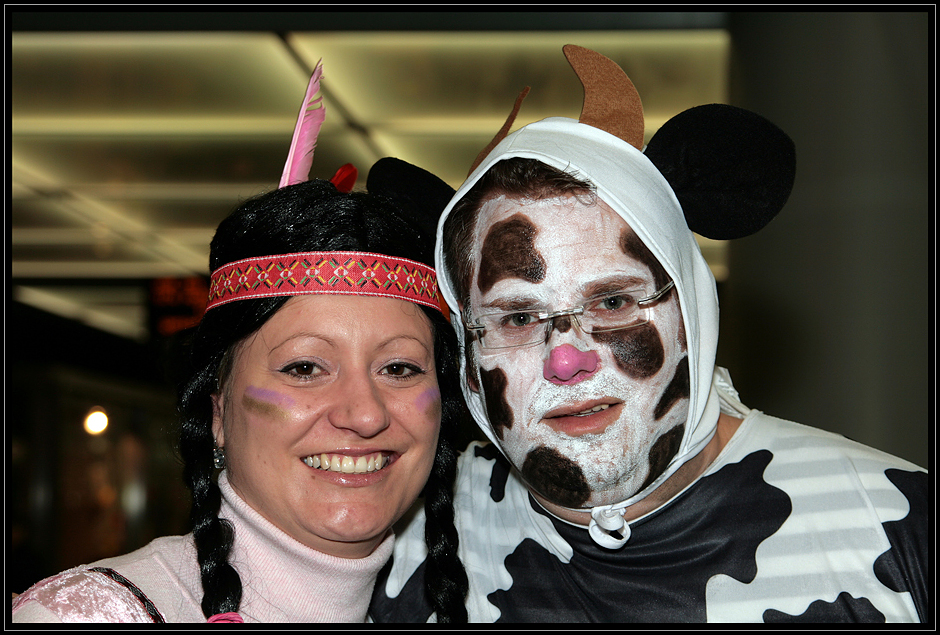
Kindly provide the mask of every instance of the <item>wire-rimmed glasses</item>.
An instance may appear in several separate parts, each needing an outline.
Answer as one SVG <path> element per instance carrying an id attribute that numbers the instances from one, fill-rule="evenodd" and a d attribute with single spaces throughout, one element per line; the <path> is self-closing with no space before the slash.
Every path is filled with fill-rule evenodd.
<path id="1" fill-rule="evenodd" d="M 671 281 L 650 296 L 640 297 L 644 290 L 622 290 L 593 297 L 575 307 L 551 312 L 535 308 L 526 308 L 481 314 L 473 320 L 465 320 L 466 328 L 479 334 L 480 345 L 485 350 L 503 349 L 535 345 L 547 341 L 553 326 L 554 318 L 570 316 L 583 332 L 589 334 L 634 328 L 648 322 L 648 306 L 660 298 L 673 288 L 675 284 Z"/>

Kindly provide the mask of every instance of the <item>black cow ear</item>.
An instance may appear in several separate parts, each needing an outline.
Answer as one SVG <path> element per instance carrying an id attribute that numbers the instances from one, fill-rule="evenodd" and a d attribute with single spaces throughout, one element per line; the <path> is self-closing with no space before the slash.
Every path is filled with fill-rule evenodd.
<path id="1" fill-rule="evenodd" d="M 373 165 L 368 174 L 366 187 L 369 193 L 383 195 L 396 200 L 402 205 L 402 211 L 409 215 L 433 241 L 437 228 L 437 223 L 444 209 L 455 193 L 454 189 L 444 181 L 428 171 L 396 158 L 387 157 L 380 160 Z"/>
<path id="2" fill-rule="evenodd" d="M 757 232 L 769 223 L 784 206 L 792 189 L 795 176 L 795 147 L 788 135 L 760 115 L 730 105 L 712 104 L 686 110 L 666 122 L 651 139 L 644 153 L 666 178 L 682 206 L 689 228 L 704 237 L 721 240 L 740 238 Z"/>

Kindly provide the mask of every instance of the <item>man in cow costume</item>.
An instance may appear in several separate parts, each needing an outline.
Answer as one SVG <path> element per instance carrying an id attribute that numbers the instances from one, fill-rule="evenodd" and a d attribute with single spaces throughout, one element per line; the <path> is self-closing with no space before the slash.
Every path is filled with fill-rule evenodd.
<path id="1" fill-rule="evenodd" d="M 721 104 L 694 108 L 667 122 L 644 149 L 642 108 L 635 88 L 616 63 L 592 51 L 568 45 L 564 52 L 586 89 L 580 121 L 551 117 L 506 135 L 522 100 L 446 209 L 439 225 L 436 268 L 463 347 L 464 393 L 472 415 L 493 444 L 472 443 L 461 458 L 455 504 L 461 558 L 469 576 L 468 614 L 474 622 L 914 622 L 928 620 L 927 472 L 914 465 L 830 433 L 767 416 L 742 404 L 726 370 L 715 366 L 718 331 L 717 286 L 692 233 L 725 240 L 759 231 L 784 206 L 796 171 L 793 143 L 782 131 L 753 113 Z M 435 620 L 423 594 L 424 522 L 420 512 L 400 531 L 388 577 L 377 584 L 371 614 L 376 621 Z"/>

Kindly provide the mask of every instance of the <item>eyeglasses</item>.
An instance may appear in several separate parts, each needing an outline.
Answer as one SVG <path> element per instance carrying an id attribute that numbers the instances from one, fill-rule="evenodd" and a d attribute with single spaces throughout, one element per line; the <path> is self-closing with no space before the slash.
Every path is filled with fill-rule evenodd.
<path id="1" fill-rule="evenodd" d="M 534 308 L 481 314 L 473 321 L 465 320 L 466 329 L 479 333 L 480 346 L 485 350 L 502 349 L 528 346 L 546 342 L 551 332 L 554 318 L 569 315 L 583 332 L 589 334 L 634 328 L 648 322 L 648 306 L 660 298 L 673 288 L 674 284 L 671 280 L 663 288 L 646 297 L 638 298 L 644 290 L 624 290 L 593 297 L 580 306 L 553 312 L 549 312 Z"/>

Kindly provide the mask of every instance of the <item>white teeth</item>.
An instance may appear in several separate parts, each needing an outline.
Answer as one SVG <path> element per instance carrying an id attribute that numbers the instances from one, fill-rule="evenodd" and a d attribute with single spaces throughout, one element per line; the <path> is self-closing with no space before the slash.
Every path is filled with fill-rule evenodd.
<path id="1" fill-rule="evenodd" d="M 577 413 L 571 416 L 586 416 L 609 408 L 609 404 L 601 404 L 590 409 Z"/>
<path id="2" fill-rule="evenodd" d="M 308 467 L 350 474 L 355 473 L 359 474 L 373 472 L 383 468 L 387 463 L 387 458 L 380 453 L 375 453 L 367 456 L 354 457 L 336 454 L 332 455 L 327 454 L 313 455 L 304 458 L 303 461 Z"/>

